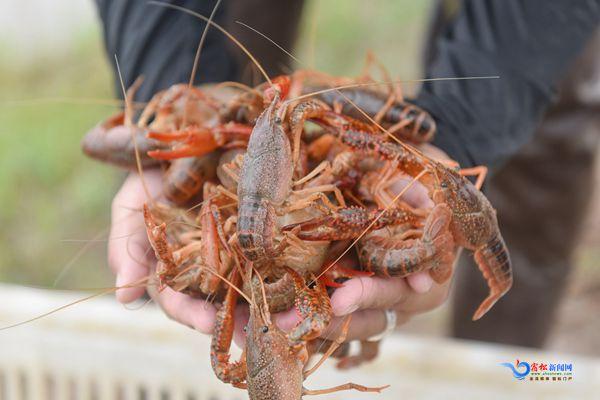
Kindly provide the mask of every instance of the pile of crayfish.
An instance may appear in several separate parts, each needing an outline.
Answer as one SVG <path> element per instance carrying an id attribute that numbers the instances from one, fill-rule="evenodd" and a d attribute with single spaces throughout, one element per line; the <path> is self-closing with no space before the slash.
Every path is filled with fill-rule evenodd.
<path id="1" fill-rule="evenodd" d="M 328 293 L 349 278 L 364 275 L 403 277 L 426 270 L 438 284 L 450 279 L 457 247 L 471 250 L 491 290 L 472 318 L 479 320 L 512 285 L 510 258 L 498 227 L 495 211 L 481 191 L 465 177 L 474 169 L 460 170 L 455 163 L 431 159 L 414 146 L 431 140 L 436 129 L 433 117 L 415 105 L 403 100 L 397 88 L 369 85 L 370 78 L 344 79 L 309 71 L 298 71 L 252 88 L 233 83 L 199 87 L 179 84 L 156 94 L 134 120 L 133 98 L 138 82 L 128 90 L 125 111 L 105 120 L 89 132 L 82 143 L 85 153 L 94 158 L 127 168 L 163 167 L 165 204 L 150 201 L 142 208 L 148 236 L 157 258 L 156 276 L 160 284 L 195 297 L 215 299 L 220 305 L 211 346 L 211 364 L 219 380 L 247 389 L 252 399 L 294 398 L 340 390 L 381 391 L 351 383 L 330 389 L 304 390 L 303 379 L 317 368 L 306 369 L 309 355 L 333 316 Z M 230 361 L 234 309 L 246 300 L 250 307 L 246 348 L 240 361 Z M 415 208 L 392 190 L 396 183 L 409 178 L 425 187 L 433 207 Z M 283 332 L 271 320 L 270 314 L 296 307 L 302 319 L 290 332 Z M 331 342 L 322 359 L 342 350 L 343 337 Z M 337 261 L 343 257 L 356 257 L 355 269 Z M 353 357 L 352 366 L 373 356 Z"/>

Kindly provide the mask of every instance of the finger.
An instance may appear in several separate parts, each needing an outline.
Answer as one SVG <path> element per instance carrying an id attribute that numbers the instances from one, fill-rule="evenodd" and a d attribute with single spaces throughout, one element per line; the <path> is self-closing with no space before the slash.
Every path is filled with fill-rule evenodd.
<path id="1" fill-rule="evenodd" d="M 145 288 L 143 278 L 148 276 L 149 267 L 150 260 L 147 261 L 147 254 L 140 243 L 146 237 L 132 237 L 130 242 L 123 248 L 117 248 L 117 250 L 112 250 L 113 255 L 109 258 L 117 257 L 121 260 L 119 263 L 119 271 L 117 274 L 115 286 L 122 288 L 116 291 L 116 297 L 119 302 L 126 304 L 131 302 L 139 298 L 144 294 Z"/>
<path id="2" fill-rule="evenodd" d="M 287 311 L 275 314 L 272 315 L 272 318 L 275 322 L 278 327 L 286 332 L 294 328 L 301 319 L 301 318 L 296 311 L 294 307 L 293 309 Z"/>
<path id="3" fill-rule="evenodd" d="M 420 293 L 412 289 L 404 278 L 395 278 L 362 277 L 352 279 L 334 292 L 331 299 L 333 312 L 337 316 L 343 316 L 358 310 L 395 308 L 407 313 L 416 313 L 428 311 L 442 304 L 447 297 L 449 286 L 449 281 L 441 285 L 433 283 L 428 291 Z"/>
<path id="4" fill-rule="evenodd" d="M 111 215 L 111 228 L 108 245 L 108 261 L 112 270 L 117 276 L 115 285 L 120 286 L 133 284 L 148 275 L 148 267 L 152 259 L 152 253 L 145 233 L 143 217 L 139 211 L 146 198 L 140 178 L 134 174 L 130 174 L 113 201 Z M 141 286 L 117 290 L 116 297 L 120 302 L 127 303 L 139 298 L 144 292 L 144 288 Z M 158 193 L 161 186 L 161 179 L 159 171 L 148 171 L 145 175 L 149 188 L 153 188 Z"/>
<path id="5" fill-rule="evenodd" d="M 364 339 L 371 337 L 382 332 L 386 327 L 385 308 L 394 308 L 397 315 L 397 326 L 402 325 L 409 321 L 414 314 L 425 312 L 437 307 L 445 300 L 448 290 L 448 285 L 436 285 L 430 292 L 421 294 L 409 292 L 404 301 L 399 303 L 394 307 L 383 307 L 379 309 L 367 309 L 356 311 L 352 313 L 352 318 L 348 332 L 347 340 Z M 295 327 L 300 320 L 300 316 L 293 310 L 272 315 L 277 325 L 286 332 Z M 326 330 L 321 337 L 332 340 L 338 337 L 341 333 L 341 327 L 343 323 L 344 317 L 337 317 L 332 319 Z"/>
<path id="6" fill-rule="evenodd" d="M 404 301 L 391 308 L 396 312 L 396 327 L 400 326 L 408 322 L 414 315 L 429 311 L 439 306 L 446 300 L 449 290 L 449 286 L 447 283 L 443 285 L 434 284 L 433 288 L 428 293 L 420 294 L 414 293 L 406 297 Z M 355 340 L 364 340 L 381 333 L 387 328 L 387 324 L 384 309 L 368 309 L 357 311 L 353 313 L 347 336 L 346 341 Z M 337 317 L 332 320 L 327 329 L 322 336 L 331 340 L 337 338 L 341 333 L 341 328 L 345 317 Z"/>
<path id="7" fill-rule="evenodd" d="M 435 146 L 428 143 L 424 143 L 419 146 L 421 150 L 422 150 L 424 154 L 434 159 L 434 160 L 443 161 L 441 162 L 448 160 L 448 161 L 452 161 L 448 154 L 439 148 Z"/>
<path id="8" fill-rule="evenodd" d="M 357 340 L 364 340 L 379 334 L 387 328 L 387 321 L 383 310 L 361 310 L 352 314 L 352 318 L 347 332 L 346 341 Z M 320 336 L 328 340 L 334 340 L 339 337 L 342 333 L 341 331 L 345 317 L 336 317 L 330 323 L 326 331 Z M 402 325 L 409 321 L 412 315 L 397 311 L 396 314 L 397 318 L 396 325 L 397 327 Z"/>
<path id="9" fill-rule="evenodd" d="M 108 245 L 108 260 L 112 270 L 116 275 L 116 286 L 120 287 L 131 284 L 148 275 L 148 268 L 150 264 L 149 252 L 147 251 L 149 247 L 145 232 L 141 215 L 127 211 L 131 214 L 126 216 L 124 211 L 113 212 L 113 220 L 120 218 L 122 223 L 113 222 L 111 226 L 110 239 Z M 140 297 L 144 292 L 144 285 L 140 286 L 117 290 L 116 294 L 117 300 L 123 303 L 128 303 Z"/>
<path id="10" fill-rule="evenodd" d="M 149 286 L 148 291 L 150 295 L 154 300 L 162 309 L 169 318 L 205 334 L 211 334 L 215 325 L 216 317 L 216 309 L 212 304 L 200 299 L 195 299 L 185 294 L 173 290 L 168 287 L 158 290 Z"/>
<path id="11" fill-rule="evenodd" d="M 247 305 L 243 304 L 236 307 L 235 314 L 235 324 L 234 335 L 233 339 L 235 343 L 238 347 L 244 349 L 246 342 L 246 337 L 247 333 L 244 331 L 244 327 L 247 326 L 249 317 L 249 310 Z"/>
<path id="12" fill-rule="evenodd" d="M 434 283 L 433 279 L 431 277 L 428 272 L 420 272 L 406 277 L 406 280 L 410 288 L 415 292 L 419 294 L 423 294 L 428 292 L 432 287 Z"/>
<path id="13" fill-rule="evenodd" d="M 334 315 L 341 316 L 349 314 L 357 310 L 380 308 L 389 308 L 405 299 L 412 291 L 403 278 L 358 277 L 349 280 L 344 283 L 342 287 L 335 290 L 331 297 L 331 303 Z"/>
<path id="14" fill-rule="evenodd" d="M 357 338 L 362 339 L 376 335 L 385 329 L 386 325 L 386 320 L 383 310 L 362 310 L 353 313 L 348 332 L 347 340 L 352 340 Z M 289 311 L 280 313 L 273 315 L 273 316 L 278 327 L 287 332 L 294 328 L 301 319 L 293 309 Z M 322 334 L 321 337 L 328 340 L 334 340 L 342 334 L 341 330 L 345 317 L 337 317 L 332 319 L 327 328 Z M 398 315 L 398 326 L 409 320 L 409 315 Z"/>
<path id="15" fill-rule="evenodd" d="M 440 284 L 433 283 L 431 289 L 425 293 L 414 293 L 411 295 L 406 297 L 405 300 L 399 303 L 394 307 L 397 311 L 410 314 L 416 314 L 430 311 L 440 306 L 445 303 L 448 297 L 450 285 L 450 280 L 440 285 Z"/>
<path id="16" fill-rule="evenodd" d="M 395 195 L 397 195 L 405 189 L 409 184 L 410 186 L 402 196 L 403 200 L 413 207 L 418 208 L 428 208 L 433 207 L 434 203 L 430 198 L 427 189 L 417 181 L 413 181 L 412 177 L 405 177 L 395 180 L 390 187 L 390 191 Z"/>

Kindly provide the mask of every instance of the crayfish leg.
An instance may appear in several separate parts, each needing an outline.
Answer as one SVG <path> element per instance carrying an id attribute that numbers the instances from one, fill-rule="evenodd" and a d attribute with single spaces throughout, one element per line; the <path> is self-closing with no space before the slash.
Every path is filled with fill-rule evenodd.
<path id="1" fill-rule="evenodd" d="M 147 152 L 148 156 L 157 160 L 172 160 L 180 158 L 199 156 L 206 154 L 216 149 L 216 147 L 206 146 L 205 145 L 199 146 L 195 146 L 186 145 L 170 150 L 152 150 Z"/>
<path id="2" fill-rule="evenodd" d="M 159 224 L 154 217 L 148 205 L 144 203 L 143 210 L 144 222 L 145 222 L 148 239 L 155 253 L 156 259 L 159 260 L 158 266 L 160 267 L 158 272 L 161 285 L 166 284 L 168 285 L 173 278 L 178 274 L 178 266 L 174 259 L 172 249 L 167 239 L 166 224 L 165 222 Z"/>
<path id="3" fill-rule="evenodd" d="M 148 137 L 160 141 L 182 141 L 183 144 L 175 148 L 168 150 L 152 150 L 147 152 L 148 156 L 158 160 L 170 160 L 187 157 L 201 156 L 209 153 L 215 150 L 221 145 L 214 136 L 212 131 L 203 128 L 195 130 L 188 129 L 182 132 L 168 133 L 162 133 L 152 132 L 148 134 Z"/>
<path id="4" fill-rule="evenodd" d="M 478 190 L 482 187 L 488 172 L 488 167 L 481 165 L 470 168 L 465 168 L 458 171 L 461 176 L 476 176 L 476 181 L 474 185 Z"/>
<path id="5" fill-rule="evenodd" d="M 302 395 L 319 395 L 328 394 L 340 391 L 352 390 L 356 390 L 362 392 L 374 392 L 379 393 L 383 390 L 389 387 L 391 385 L 387 385 L 379 387 L 368 387 L 349 382 L 345 384 L 336 386 L 331 388 L 315 390 L 310 390 L 303 387 Z"/>
<path id="6" fill-rule="evenodd" d="M 340 208 L 331 214 L 324 217 L 318 217 L 303 222 L 291 224 L 283 227 L 282 231 L 290 231 L 294 229 L 300 229 L 296 234 L 299 239 L 312 241 L 329 240 L 338 240 L 353 239 L 367 232 L 367 230 L 377 230 L 389 225 L 403 224 L 407 223 L 415 225 L 419 222 L 420 217 L 410 209 L 403 207 L 398 207 L 387 209 L 368 210 L 362 207 L 350 206 L 351 207 Z"/>
<path id="7" fill-rule="evenodd" d="M 211 271 L 215 271 L 222 276 L 227 274 L 232 266 L 228 261 L 233 256 L 233 252 L 228 246 L 222 226 L 220 212 L 213 198 L 207 198 L 203 203 L 200 212 L 200 223 L 202 228 L 201 249 L 202 258 L 206 264 L 206 268 L 202 269 L 202 281 L 201 286 L 204 293 L 213 294 L 218 291 L 221 278 Z M 222 252 L 224 253 L 222 258 Z"/>
<path id="8" fill-rule="evenodd" d="M 237 291 L 233 287 L 229 287 L 224 301 L 217 313 L 211 344 L 211 365 L 215 374 L 221 381 L 235 385 L 242 384 L 246 379 L 247 371 L 244 353 L 238 362 L 229 362 L 230 356 L 229 351 L 233 337 L 234 325 L 234 312 L 238 295 Z M 239 273 L 235 273 L 232 279 L 232 284 L 237 287 L 240 283 Z"/>
<path id="9" fill-rule="evenodd" d="M 337 363 L 336 368 L 345 370 L 359 366 L 364 363 L 374 360 L 377 356 L 379 352 L 380 341 L 372 341 L 362 340 L 360 343 L 360 350 L 359 354 L 355 355 L 348 356 L 343 358 Z"/>
<path id="10" fill-rule="evenodd" d="M 327 350 L 320 359 L 314 366 L 307 370 L 303 372 L 304 379 L 316 371 L 324 362 L 328 358 L 345 342 L 349 328 L 350 323 L 351 319 L 351 315 L 348 315 L 345 319 L 341 330 L 341 334 L 333 341 Z"/>
<path id="11" fill-rule="evenodd" d="M 341 278 L 345 279 L 349 279 L 359 277 L 370 277 L 374 275 L 374 272 L 355 269 L 341 265 L 338 261 L 336 263 L 327 268 L 327 269 L 322 275 L 319 279 L 325 286 L 337 288 L 344 285 L 335 281 L 335 279 Z"/>
<path id="12" fill-rule="evenodd" d="M 294 167 L 295 167 L 300 157 L 300 145 L 304 124 L 308 119 L 321 117 L 330 112 L 330 108 L 323 102 L 316 100 L 308 100 L 300 103 L 293 108 L 289 117 L 291 136 L 293 145 L 292 160 Z"/>
<path id="13" fill-rule="evenodd" d="M 182 130 L 171 132 L 152 132 L 148 133 L 148 137 L 162 142 L 178 142 L 182 144 L 169 150 L 156 150 L 148 151 L 148 156 L 158 160 L 169 160 L 186 157 L 201 156 L 211 152 L 233 140 L 247 140 L 251 134 L 252 128 L 245 125 L 233 123 L 230 123 L 210 128 L 201 126 L 191 126 Z"/>

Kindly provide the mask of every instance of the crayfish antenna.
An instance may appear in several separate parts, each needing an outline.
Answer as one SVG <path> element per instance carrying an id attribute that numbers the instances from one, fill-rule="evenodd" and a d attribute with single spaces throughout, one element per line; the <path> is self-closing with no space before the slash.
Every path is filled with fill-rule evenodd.
<path id="1" fill-rule="evenodd" d="M 82 105 L 93 105 L 115 107 L 119 107 L 124 105 L 124 101 L 115 99 L 101 98 L 82 98 L 57 96 L 55 97 L 51 97 L 15 100 L 8 100 L 0 102 L 1 106 L 17 107 L 26 106 L 33 106 L 45 104 L 50 104 L 54 103 L 59 104 Z M 146 103 L 134 102 L 134 108 L 142 108 Z"/>
<path id="2" fill-rule="evenodd" d="M 312 93 L 302 95 L 295 98 L 286 100 L 283 105 L 289 104 L 295 101 L 331 91 L 336 91 L 365 117 L 379 129 L 406 150 L 423 160 L 430 160 L 430 158 L 414 147 L 404 143 L 371 117 L 361 108 L 344 94 L 339 90 L 350 88 L 372 86 L 384 84 L 389 85 L 394 83 L 409 82 L 422 82 L 436 80 L 443 80 L 449 78 L 441 78 L 437 79 L 424 79 L 393 82 L 395 81 L 382 82 L 362 83 L 338 86 L 328 89 L 316 91 Z M 273 44 L 279 49 L 292 58 L 300 64 L 305 64 L 264 34 L 253 28 L 245 24 L 238 22 L 240 24 L 250 29 Z M 455 80 L 464 79 L 489 79 L 500 78 L 497 76 L 488 76 L 484 77 L 450 78 Z M 269 81 L 272 87 L 274 85 Z M 153 1 L 151 3 L 157 3 Z"/>
<path id="3" fill-rule="evenodd" d="M 144 277 L 136 282 L 118 287 L 114 287 L 108 288 L 99 292 L 79 299 L 56 308 L 37 316 L 28 319 L 23 321 L 12 324 L 6 326 L 0 327 L 0 331 L 3 331 L 30 323 L 51 315 L 70 307 L 98 297 L 100 297 L 106 294 L 112 293 L 120 289 L 138 287 L 136 286 L 144 284 L 148 281 L 148 277 Z"/>
<path id="4" fill-rule="evenodd" d="M 205 268 L 211 273 L 215 275 L 232 288 L 248 302 L 249 304 L 253 304 L 253 300 L 246 295 L 243 291 L 234 284 L 231 281 L 220 274 L 215 270 L 209 267 Z M 240 273 L 240 272 L 236 270 L 232 273 Z"/>
<path id="5" fill-rule="evenodd" d="M 263 319 L 266 323 L 270 325 L 271 323 L 270 315 L 269 310 L 266 294 L 266 291 L 264 286 L 264 282 L 261 275 L 260 274 L 252 264 L 251 266 L 252 271 L 258 276 L 256 277 L 258 277 L 261 289 L 263 303 L 263 307 L 264 307 L 261 311 L 261 315 Z"/>
<path id="6" fill-rule="evenodd" d="M 183 118 L 183 128 L 187 125 L 189 98 L 190 98 L 189 93 L 193 86 L 195 77 L 199 63 L 201 51 L 203 47 L 207 34 L 208 30 L 216 12 L 222 0 L 218 0 L 214 7 L 209 18 L 209 21 L 206 25 L 201 36 L 196 52 L 192 68 L 188 85 L 188 92 L 186 95 Z"/>
<path id="7" fill-rule="evenodd" d="M 135 132 L 132 130 L 131 134 L 134 147 L 136 161 L 136 165 L 145 194 L 152 207 L 156 206 L 154 200 L 150 195 L 147 184 L 145 180 Z M 125 102 L 126 117 L 129 112 L 132 112 L 131 103 L 129 98 L 129 94 L 133 95 L 137 88 L 136 84 L 141 86 L 141 82 L 140 78 L 136 79 L 132 87 L 133 91 L 128 92 L 125 88 L 124 82 L 117 56 L 115 53 L 114 57 L 118 75 Z M 126 125 L 131 126 L 131 114 L 125 121 Z"/>

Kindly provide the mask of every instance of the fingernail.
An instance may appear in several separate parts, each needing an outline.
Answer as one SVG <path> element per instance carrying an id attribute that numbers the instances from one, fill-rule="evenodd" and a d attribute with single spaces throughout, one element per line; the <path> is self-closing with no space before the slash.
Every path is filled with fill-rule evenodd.
<path id="1" fill-rule="evenodd" d="M 429 279 L 423 279 L 423 283 L 422 281 L 423 286 L 422 288 L 424 292 L 428 292 L 432 287 L 433 285 L 433 281 L 431 278 L 427 277 Z"/>
<path id="2" fill-rule="evenodd" d="M 115 296 L 117 300 L 118 301 L 122 303 L 122 297 L 121 297 L 123 292 L 121 288 L 122 284 L 122 279 L 123 279 L 121 275 L 117 274 L 115 282 L 115 286 L 117 289 L 115 292 Z"/>
<path id="3" fill-rule="evenodd" d="M 121 288 L 122 284 L 122 279 L 123 279 L 121 275 L 119 274 L 117 274 L 115 282 L 115 286 L 118 288 Z"/>
<path id="4" fill-rule="evenodd" d="M 409 285 L 414 292 L 418 294 L 424 294 L 430 291 L 433 286 L 433 281 L 430 276 L 426 273 L 418 273 L 407 278 Z"/>

